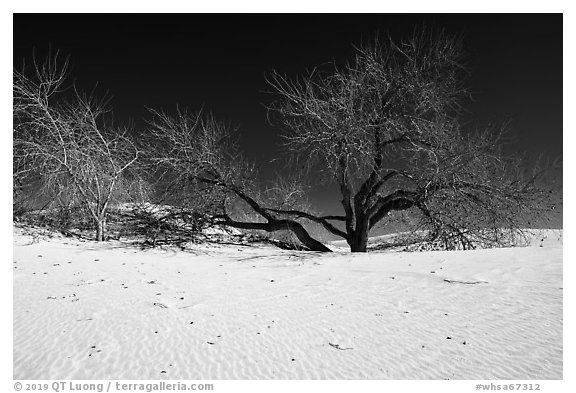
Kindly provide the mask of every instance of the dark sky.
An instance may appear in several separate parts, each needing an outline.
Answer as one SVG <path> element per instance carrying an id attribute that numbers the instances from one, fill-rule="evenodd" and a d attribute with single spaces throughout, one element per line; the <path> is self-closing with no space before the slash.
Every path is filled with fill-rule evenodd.
<path id="1" fill-rule="evenodd" d="M 240 127 L 241 145 L 247 157 L 257 161 L 267 177 L 279 169 L 268 163 L 279 155 L 281 141 L 278 130 L 266 122 L 266 109 L 261 105 L 270 101 L 264 75 L 274 69 L 292 76 L 332 60 L 341 62 L 353 55 L 353 45 L 371 39 L 376 31 L 398 37 L 424 24 L 464 35 L 471 74 L 468 85 L 475 94 L 467 120 L 473 125 L 511 121 L 511 129 L 519 143 L 514 147 L 533 156 L 542 153 L 562 164 L 562 15 L 514 14 L 441 14 L 429 15 L 407 14 L 131 14 L 52 14 L 48 15 L 16 14 L 14 18 L 14 66 L 21 67 L 23 57 L 29 59 L 34 51 L 39 59 L 51 48 L 71 57 L 74 77 L 81 88 L 89 89 L 98 83 L 98 91 L 110 93 L 116 119 L 123 121 L 131 119 L 139 126 L 146 115 L 145 106 L 172 111 L 177 105 L 196 110 L 202 106 L 216 114 L 218 118 Z M 315 203 L 332 212 L 338 204 L 337 196 L 319 189 L 312 195 Z"/>

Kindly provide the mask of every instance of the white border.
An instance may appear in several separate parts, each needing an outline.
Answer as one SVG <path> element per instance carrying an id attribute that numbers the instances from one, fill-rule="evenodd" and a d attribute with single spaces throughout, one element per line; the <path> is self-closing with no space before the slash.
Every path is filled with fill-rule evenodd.
<path id="1" fill-rule="evenodd" d="M 9 222 L 11 214 L 11 193 L 7 185 L 11 182 L 11 146 L 12 138 L 10 130 L 11 116 L 9 108 L 12 99 L 9 87 L 11 83 L 11 68 L 13 48 L 12 13 L 105 12 L 318 12 L 422 13 L 487 12 L 493 13 L 544 12 L 564 13 L 564 71 L 564 99 L 563 103 L 564 131 L 564 146 L 573 147 L 576 129 L 574 118 L 574 72 L 576 65 L 574 59 L 574 7 L 569 1 L 508 1 L 486 0 L 479 2 L 469 2 L 452 0 L 372 1 L 315 1 L 297 0 L 281 2 L 263 1 L 211 1 L 207 2 L 189 1 L 142 1 L 138 2 L 103 0 L 98 2 L 22 0 L 18 1 L 10 0 L 2 3 L 2 12 L 0 21 L 2 53 L 11 53 L 1 62 L 1 102 L 0 110 L 3 126 L 1 134 L 1 173 L 3 186 L 0 213 L 0 237 L 3 246 L 1 284 L 2 309 L 10 316 L 1 323 L 2 337 L 1 376 L 3 391 L 13 391 L 12 372 L 12 267 L 11 259 L 12 241 L 12 226 Z M 245 390 L 257 392 L 280 391 L 339 391 L 350 390 L 375 391 L 462 392 L 473 391 L 476 382 L 491 383 L 489 381 L 255 381 L 249 382 L 215 381 L 217 392 Z M 575 242 L 573 227 L 574 210 L 571 203 L 574 184 L 569 175 L 564 175 L 564 188 L 568 203 L 564 203 L 564 235 L 566 246 L 564 256 L 564 381 L 527 381 L 532 383 L 541 382 L 543 392 L 561 392 L 576 391 L 574 372 L 576 368 L 574 353 L 574 315 L 574 296 L 576 289 L 573 285 L 576 259 L 571 247 Z M 565 158 L 564 174 L 574 174 L 574 155 L 567 154 Z M 501 384 L 506 381 L 492 381 Z"/>

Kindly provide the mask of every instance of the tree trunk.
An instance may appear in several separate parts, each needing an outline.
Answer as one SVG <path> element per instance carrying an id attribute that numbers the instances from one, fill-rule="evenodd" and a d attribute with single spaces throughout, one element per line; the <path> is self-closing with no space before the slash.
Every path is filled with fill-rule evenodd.
<path id="1" fill-rule="evenodd" d="M 350 247 L 351 252 L 367 252 L 368 234 L 368 230 L 354 233 L 354 235 L 349 239 L 347 241 Z"/>
<path id="2" fill-rule="evenodd" d="M 347 241 L 349 245 L 352 252 L 366 252 L 367 250 L 369 227 L 369 221 L 363 213 L 364 212 L 356 211 L 356 225 L 351 237 L 349 237 Z"/>
<path id="3" fill-rule="evenodd" d="M 105 224 L 105 220 L 102 218 L 101 218 L 96 221 L 96 241 L 98 241 L 100 242 L 104 240 Z"/>

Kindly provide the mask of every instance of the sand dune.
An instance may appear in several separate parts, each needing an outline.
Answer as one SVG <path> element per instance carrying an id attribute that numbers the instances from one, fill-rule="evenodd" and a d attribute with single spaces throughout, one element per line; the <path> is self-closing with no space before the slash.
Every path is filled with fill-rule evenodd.
<path id="1" fill-rule="evenodd" d="M 538 233 L 532 247 L 469 251 L 405 253 L 380 251 L 356 256 L 346 252 L 323 254 L 279 250 L 268 246 L 197 246 L 188 252 L 169 250 L 141 250 L 119 242 L 100 244 L 60 238 L 33 238 L 15 227 L 13 264 L 14 296 L 14 379 L 461 379 L 562 379 L 562 231 Z"/>

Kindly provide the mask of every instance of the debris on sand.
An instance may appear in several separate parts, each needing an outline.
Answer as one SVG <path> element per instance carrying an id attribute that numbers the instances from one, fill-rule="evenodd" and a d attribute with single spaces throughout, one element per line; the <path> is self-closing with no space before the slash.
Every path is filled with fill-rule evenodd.
<path id="1" fill-rule="evenodd" d="M 486 281 L 467 281 L 453 280 L 445 279 L 442 281 L 449 283 L 453 283 L 469 285 L 480 284 L 488 284 L 488 282 Z"/>
<path id="2" fill-rule="evenodd" d="M 340 350 L 351 350 L 354 348 L 346 348 L 342 347 L 338 344 L 334 344 L 330 342 L 329 341 L 329 345 L 334 348 Z"/>

